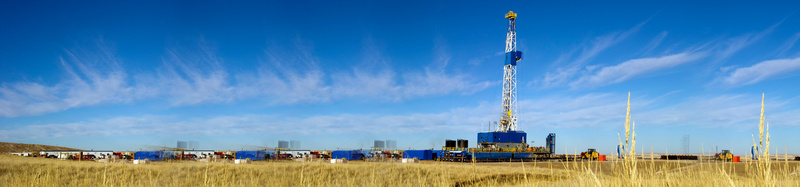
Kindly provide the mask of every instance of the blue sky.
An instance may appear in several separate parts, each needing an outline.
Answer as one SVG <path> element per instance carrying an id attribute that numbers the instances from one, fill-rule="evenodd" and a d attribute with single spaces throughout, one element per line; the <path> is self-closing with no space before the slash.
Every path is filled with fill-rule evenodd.
<path id="1" fill-rule="evenodd" d="M 659 3 L 601 2 L 510 2 L 506 3 L 405 1 L 401 2 L 255 2 L 232 3 L 194 2 L 190 4 L 158 2 L 132 3 L 98 2 L 67 4 L 60 2 L 0 2 L 0 121 L 0 141 L 58 145 L 87 149 L 135 150 L 174 145 L 177 140 L 198 141 L 202 149 L 245 149 L 277 146 L 277 140 L 300 140 L 305 149 L 339 149 L 370 148 L 374 139 L 395 139 L 399 148 L 439 148 L 445 139 L 469 139 L 474 145 L 477 131 L 485 131 L 489 122 L 499 120 L 503 53 L 507 20 L 502 16 L 510 10 L 517 12 L 518 49 L 526 54 L 518 66 L 520 127 L 540 146 L 548 132 L 558 133 L 557 152 L 579 152 L 590 147 L 610 155 L 623 128 L 627 93 L 631 92 L 632 118 L 637 124 L 637 147 L 658 152 L 683 152 L 682 136 L 690 135 L 691 152 L 708 152 L 717 147 L 741 154 L 748 152 L 758 123 L 761 94 L 766 93 L 766 118 L 771 127 L 772 145 L 779 152 L 800 153 L 797 134 L 800 130 L 800 101 L 798 85 L 800 68 L 800 10 L 798 2 L 663 2 Z"/>

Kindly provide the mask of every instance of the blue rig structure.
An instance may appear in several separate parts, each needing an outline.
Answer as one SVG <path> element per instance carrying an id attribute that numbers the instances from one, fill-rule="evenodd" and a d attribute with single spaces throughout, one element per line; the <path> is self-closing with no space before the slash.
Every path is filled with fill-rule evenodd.
<path id="1" fill-rule="evenodd" d="M 502 132 L 494 131 L 492 132 L 482 132 L 478 133 L 478 148 L 469 148 L 465 145 L 467 140 L 461 140 L 457 143 L 453 140 L 446 140 L 445 145 L 441 150 L 433 150 L 433 158 L 443 161 L 468 162 L 472 161 L 483 162 L 499 161 L 520 160 L 527 161 L 553 159 L 564 159 L 563 156 L 555 156 L 555 133 L 549 133 L 545 140 L 545 146 L 541 147 L 531 147 L 523 140 L 527 139 L 527 134 L 523 131 L 512 131 Z M 460 141 L 464 141 L 463 145 Z"/>
<path id="2" fill-rule="evenodd" d="M 495 122 L 496 127 L 493 131 L 490 124 L 490 132 L 480 132 L 477 134 L 478 148 L 468 148 L 467 140 L 447 140 L 442 150 L 435 153 L 440 160 L 447 161 L 496 161 L 552 159 L 555 152 L 555 133 L 551 133 L 547 136 L 545 146 L 541 147 L 531 147 L 526 143 L 527 137 L 527 132 L 517 130 L 517 109 L 516 105 L 517 97 L 516 65 L 522 58 L 522 52 L 516 50 L 516 36 L 515 23 L 517 14 L 510 10 L 505 16 L 508 20 L 508 30 L 506 39 L 503 82 L 503 89 L 502 110 L 499 123 Z"/>

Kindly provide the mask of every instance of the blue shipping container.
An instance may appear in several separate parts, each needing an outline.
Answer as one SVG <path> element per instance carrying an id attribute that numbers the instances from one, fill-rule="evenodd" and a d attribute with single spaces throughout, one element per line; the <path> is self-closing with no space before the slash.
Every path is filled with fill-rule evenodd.
<path id="1" fill-rule="evenodd" d="M 343 158 L 349 160 L 361 160 L 361 152 L 357 150 L 348 150 L 346 151 L 333 151 L 331 154 L 331 158 L 334 159 L 341 159 Z"/>
<path id="2" fill-rule="evenodd" d="M 238 159 L 248 159 L 255 161 L 264 160 L 266 156 L 266 152 L 264 151 L 237 151 L 236 154 L 235 158 Z"/>
<path id="3" fill-rule="evenodd" d="M 527 138 L 527 134 L 523 131 L 510 131 L 506 132 L 482 132 L 478 133 L 478 143 L 484 142 L 493 143 L 524 143 Z"/>
<path id="4" fill-rule="evenodd" d="M 265 154 L 266 159 L 275 159 L 276 155 L 275 151 L 265 151 L 266 156 Z"/>
<path id="5" fill-rule="evenodd" d="M 360 154 L 364 156 L 362 157 L 368 158 L 372 158 L 371 151 L 362 151 L 364 150 L 360 151 Z"/>
<path id="6" fill-rule="evenodd" d="M 405 150 L 403 153 L 403 158 L 417 158 L 420 160 L 431 160 L 432 158 L 432 150 Z"/>
<path id="7" fill-rule="evenodd" d="M 134 159 L 137 160 L 141 160 L 148 159 L 151 161 L 163 161 L 164 157 L 164 152 L 162 151 L 138 151 L 134 153 Z"/>

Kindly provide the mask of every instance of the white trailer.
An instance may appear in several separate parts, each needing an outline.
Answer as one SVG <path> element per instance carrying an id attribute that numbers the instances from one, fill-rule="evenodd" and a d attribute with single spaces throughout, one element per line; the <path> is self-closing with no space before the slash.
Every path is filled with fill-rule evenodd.
<path id="1" fill-rule="evenodd" d="M 193 150 L 189 151 L 184 151 L 183 153 L 186 155 L 194 155 L 194 158 L 198 158 L 202 159 L 207 158 L 214 155 L 214 151 L 212 150 Z"/>
<path id="2" fill-rule="evenodd" d="M 91 155 L 92 159 L 100 159 L 107 158 L 111 156 L 113 156 L 113 151 L 85 151 L 84 150 L 83 155 Z"/>
<path id="3" fill-rule="evenodd" d="M 10 154 L 19 156 L 23 156 L 27 157 L 31 156 L 32 153 L 10 153 Z"/>
<path id="4" fill-rule="evenodd" d="M 40 156 L 49 158 L 53 158 L 66 159 L 70 156 L 74 156 L 80 154 L 85 155 L 89 155 L 94 159 L 98 159 L 107 158 L 114 155 L 112 151 L 96 151 L 93 150 L 89 151 L 42 151 L 40 152 Z"/>
<path id="5" fill-rule="evenodd" d="M 66 159 L 71 155 L 76 155 L 80 154 L 80 151 L 41 151 L 40 154 L 40 156 L 45 156 L 48 158 L 53 158 Z"/>
<path id="6" fill-rule="evenodd" d="M 311 151 L 309 150 L 294 150 L 290 151 L 280 151 L 280 154 L 289 154 L 293 156 L 293 158 L 305 158 L 311 155 Z"/>

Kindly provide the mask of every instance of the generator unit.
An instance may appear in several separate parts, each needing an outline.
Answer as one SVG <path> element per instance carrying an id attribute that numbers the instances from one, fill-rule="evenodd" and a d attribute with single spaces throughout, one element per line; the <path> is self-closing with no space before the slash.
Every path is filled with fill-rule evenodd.
<path id="1" fill-rule="evenodd" d="M 523 149 L 528 147 L 528 144 L 526 143 L 527 135 L 524 131 L 508 131 L 504 132 L 498 131 L 491 132 L 482 132 L 478 133 L 478 148 L 512 148 Z"/>

